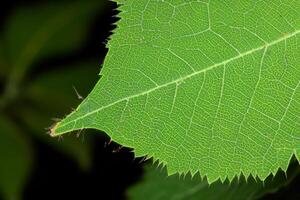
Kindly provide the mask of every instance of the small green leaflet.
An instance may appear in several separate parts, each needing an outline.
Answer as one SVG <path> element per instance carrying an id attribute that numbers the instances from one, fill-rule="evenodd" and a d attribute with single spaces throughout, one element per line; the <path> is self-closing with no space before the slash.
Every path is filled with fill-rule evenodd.
<path id="1" fill-rule="evenodd" d="M 55 126 L 52 131 L 53 136 L 85 128 L 94 128 L 104 131 L 115 141 L 125 146 L 134 148 L 136 155 L 152 157 L 166 165 L 169 174 L 190 172 L 194 174 L 199 171 L 202 176 L 207 176 L 208 182 L 213 182 L 220 178 L 232 180 L 236 175 L 257 176 L 263 180 L 271 173 L 275 174 L 280 167 L 285 171 L 293 154 L 298 157 L 300 152 L 300 1 L 288 1 L 206 0 L 118 0 L 121 20 L 117 24 L 117 28 L 108 45 L 109 51 L 101 71 L 101 79 L 87 98 L 74 112 Z"/>

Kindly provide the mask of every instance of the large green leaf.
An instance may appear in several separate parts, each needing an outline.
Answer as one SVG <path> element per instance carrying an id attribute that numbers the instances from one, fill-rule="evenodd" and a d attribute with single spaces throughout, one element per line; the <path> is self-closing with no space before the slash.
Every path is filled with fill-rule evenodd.
<path id="1" fill-rule="evenodd" d="M 250 174 L 264 179 L 271 173 L 275 173 L 279 167 L 286 171 L 290 159 L 293 154 L 300 156 L 300 72 L 299 68 L 300 58 L 300 1 L 268 1 L 228 0 L 222 1 L 214 0 L 206 1 L 184 0 L 120 0 L 121 19 L 118 23 L 118 28 L 109 43 L 109 50 L 101 74 L 101 79 L 92 92 L 78 108 L 52 130 L 52 135 L 59 135 L 74 130 L 85 128 L 96 128 L 104 131 L 122 145 L 134 148 L 137 156 L 152 156 L 167 165 L 168 173 L 197 173 L 207 176 L 209 182 L 215 181 L 219 178 L 232 180 L 234 176 L 243 173 L 247 178 Z"/>
<path id="2" fill-rule="evenodd" d="M 128 191 L 128 196 L 130 200 L 137 200 L 141 199 L 150 200 L 166 200 L 164 199 L 173 200 L 186 200 L 184 199 L 194 200 L 252 200 L 261 198 L 268 193 L 276 192 L 280 188 L 285 186 L 291 182 L 299 172 L 299 168 L 294 168 L 290 171 L 293 172 L 287 176 L 284 172 L 280 171 L 275 177 L 268 177 L 264 182 L 255 180 L 251 177 L 246 181 L 243 176 L 240 180 L 235 179 L 230 185 L 228 182 L 222 183 L 219 181 L 209 185 L 207 181 L 202 179 L 197 175 L 193 178 L 189 175 L 182 177 L 175 175 L 168 177 L 165 168 L 161 169 L 148 166 L 145 169 L 145 176 L 142 181 L 132 186 Z"/>
<path id="3" fill-rule="evenodd" d="M 27 179 L 28 173 L 30 172 L 32 151 L 31 150 L 30 143 L 19 133 L 14 124 L 7 119 L 0 115 L 0 198 L 3 194 L 3 197 L 7 200 L 17 200 L 21 198 L 23 187 Z"/>

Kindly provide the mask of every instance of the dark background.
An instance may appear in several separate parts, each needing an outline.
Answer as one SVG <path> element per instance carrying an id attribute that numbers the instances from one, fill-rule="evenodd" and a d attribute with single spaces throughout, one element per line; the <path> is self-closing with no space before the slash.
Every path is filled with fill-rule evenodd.
<path id="1" fill-rule="evenodd" d="M 25 189 L 24 194 L 24 199 L 28 200 L 39 199 L 49 200 L 58 199 L 125 199 L 126 195 L 126 188 L 140 177 L 142 172 L 142 166 L 141 159 L 135 159 L 133 154 L 130 149 L 122 148 L 118 145 L 112 142 L 104 133 L 100 133 L 96 131 L 90 131 L 84 135 L 89 134 L 93 141 L 93 150 L 92 167 L 88 172 L 83 172 L 73 160 L 63 154 L 55 148 L 45 143 L 33 138 L 33 144 L 35 148 L 37 157 L 34 164 L 32 172 Z M 105 8 L 93 19 L 92 26 L 89 27 L 89 32 L 87 42 L 79 49 L 68 54 L 57 56 L 44 60 L 38 62 L 36 67 L 31 71 L 27 80 L 35 79 L 35 78 L 49 70 L 53 71 L 65 64 L 66 67 L 81 61 L 89 59 L 99 60 L 99 65 L 90 65 L 88 66 L 95 69 L 95 76 L 90 78 L 92 83 L 96 83 L 98 77 L 99 67 L 105 57 L 107 50 L 105 44 L 114 27 L 113 23 L 118 20 L 115 16 L 118 12 L 116 11 L 117 5 L 109 0 L 104 3 Z M 39 4 L 46 4 L 51 1 L 43 0 L 14 0 L 10 1 L 1 2 L 0 11 L 0 31 L 3 31 L 3 24 L 16 8 L 24 6 L 31 6 Z M 0 93 L 3 86 L 4 80 L 0 80 Z M 54 122 L 49 118 L 49 124 Z M 77 98 L 75 91 L 74 92 L 74 98 Z M 45 135 L 46 131 L 40 133 Z M 73 90 L 72 85 L 68 86 Z M 81 92 L 88 93 L 88 91 L 82 91 Z M 56 137 L 52 140 L 58 140 Z"/>
<path id="2" fill-rule="evenodd" d="M 120 146 L 110 141 L 106 134 L 98 131 L 88 131 L 82 135 L 92 139 L 92 163 L 91 168 L 87 171 L 81 170 L 74 160 L 70 158 L 52 146 L 42 142 L 33 135 L 31 139 L 35 150 L 35 158 L 32 171 L 26 184 L 22 199 L 28 200 L 39 199 L 47 200 L 60 199 L 126 199 L 126 189 L 142 177 L 142 167 L 143 163 L 141 158 L 135 158 L 131 150 Z M 95 71 L 95 76 L 90 78 L 90 85 L 95 84 L 98 79 L 99 68 L 107 52 L 105 44 L 115 26 L 113 25 L 118 19 L 116 16 L 118 13 L 116 4 L 110 1 L 101 0 L 105 1 L 103 10 L 96 15 L 89 28 L 87 41 L 79 48 L 67 54 L 52 57 L 39 61 L 34 64 L 39 67 L 34 67 L 28 76 L 25 81 L 30 81 L 49 71 L 53 71 L 58 70 L 61 66 L 70 67 L 79 62 L 90 59 L 99 61 L 99 65 L 87 65 Z M 10 1 L 1 2 L 0 13 L 0 32 L 3 31 L 5 22 L 12 14 L 15 9 L 24 6 L 31 6 L 39 4 L 46 4 L 50 2 L 46 0 L 14 0 Z M 284 188 L 273 194 L 269 195 L 263 199 L 300 199 L 299 192 L 300 177 L 298 176 L 289 186 Z M 24 129 L 30 129 L 9 109 L 2 111 L 11 118 Z M 0 79 L 0 94 L 4 89 L 4 84 L 6 80 Z M 90 91 L 79 91 L 85 95 Z M 49 117 L 49 126 L 53 122 Z M 72 85 L 69 85 L 70 90 L 73 90 Z M 76 93 L 74 90 L 74 98 L 76 99 Z M 46 130 L 42 132 L 40 134 L 45 134 Z M 83 136 L 78 139 L 84 140 Z M 59 140 L 56 137 L 52 140 Z M 81 100 L 77 100 L 79 105 Z"/>

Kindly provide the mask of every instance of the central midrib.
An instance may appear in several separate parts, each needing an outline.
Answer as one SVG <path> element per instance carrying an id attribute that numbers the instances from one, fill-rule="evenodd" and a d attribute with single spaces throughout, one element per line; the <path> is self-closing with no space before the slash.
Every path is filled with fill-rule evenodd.
<path id="1" fill-rule="evenodd" d="M 84 115 L 79 117 L 60 126 L 60 122 L 57 126 L 57 128 L 61 128 L 69 124 L 93 114 L 98 112 L 104 109 L 112 106 L 123 101 L 127 100 L 147 94 L 164 87 L 183 81 L 192 77 L 203 73 L 211 70 L 220 66 L 226 65 L 226 64 L 238 59 L 256 52 L 269 47 L 283 41 L 295 36 L 300 33 L 300 30 L 296 30 L 296 31 L 289 34 L 287 34 L 273 41 L 274 42 L 267 43 L 257 48 L 247 51 L 236 56 L 226 60 L 220 63 L 217 63 L 206 68 L 198 71 L 196 71 L 190 74 L 171 81 L 142 92 L 129 96 L 120 99 L 114 102 L 107 105 L 101 107 Z"/>

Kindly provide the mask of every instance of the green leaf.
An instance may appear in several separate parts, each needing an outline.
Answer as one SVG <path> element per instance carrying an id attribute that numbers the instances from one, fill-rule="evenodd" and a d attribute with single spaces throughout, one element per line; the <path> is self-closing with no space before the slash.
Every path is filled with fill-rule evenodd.
<path id="1" fill-rule="evenodd" d="M 32 162 L 31 158 L 32 154 L 29 142 L 18 132 L 13 124 L 7 119 L 0 115 L 0 196 L 2 195 L 7 200 L 17 200 L 21 198 L 23 187 L 27 179 L 28 174 L 30 170 Z"/>
<path id="2" fill-rule="evenodd" d="M 101 74 L 101 79 L 87 98 L 74 112 L 52 129 L 53 136 L 84 128 L 96 128 L 104 131 L 116 142 L 135 149 L 136 156 L 147 156 L 166 164 L 169 174 L 190 172 L 194 174 L 199 171 L 202 176 L 207 176 L 209 182 L 213 182 L 220 178 L 231 180 L 242 173 L 247 177 L 251 174 L 264 180 L 271 173 L 275 174 L 279 168 L 286 170 L 293 154 L 300 157 L 300 72 L 299 68 L 300 58 L 300 1 L 249 1 L 245 0 L 207 1 L 183 0 L 171 1 L 126 0 L 120 1 L 121 19 L 118 23 L 118 28 L 109 43 L 109 50 Z"/>
<path id="3" fill-rule="evenodd" d="M 182 199 L 197 200 L 201 199 L 210 200 L 252 200 L 261 198 L 268 193 L 272 193 L 285 186 L 293 180 L 299 172 L 299 168 L 293 168 L 292 173 L 287 177 L 285 173 L 281 171 L 274 177 L 268 177 L 264 182 L 256 180 L 251 177 L 246 181 L 244 177 L 238 180 L 236 179 L 231 183 L 229 185 L 227 180 L 224 184 L 219 181 L 209 185 L 207 181 L 202 179 L 197 174 L 195 177 L 191 178 L 190 174 L 186 176 L 182 177 L 175 175 L 168 177 L 165 168 L 160 169 L 153 166 L 145 166 L 145 177 L 141 181 L 129 188 L 128 193 L 129 200 L 134 200 L 145 199 L 146 196 L 148 200 L 160 200 L 169 199 L 178 200 Z"/>

